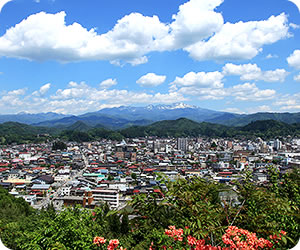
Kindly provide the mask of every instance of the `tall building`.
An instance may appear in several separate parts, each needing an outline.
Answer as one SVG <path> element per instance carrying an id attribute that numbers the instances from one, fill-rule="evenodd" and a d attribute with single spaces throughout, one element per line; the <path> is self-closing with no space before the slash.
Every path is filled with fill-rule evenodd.
<path id="1" fill-rule="evenodd" d="M 177 149 L 181 151 L 186 152 L 188 148 L 188 139 L 186 138 L 178 138 L 177 141 Z"/>
<path id="2" fill-rule="evenodd" d="M 278 139 L 277 138 L 274 142 L 274 147 L 277 151 L 281 149 L 282 147 L 282 142 Z"/>

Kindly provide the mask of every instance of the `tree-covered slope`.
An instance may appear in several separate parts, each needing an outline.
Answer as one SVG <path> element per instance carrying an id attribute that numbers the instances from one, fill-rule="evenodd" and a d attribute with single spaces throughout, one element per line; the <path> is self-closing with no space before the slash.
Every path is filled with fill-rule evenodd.
<path id="1" fill-rule="evenodd" d="M 53 134 L 57 133 L 57 130 L 52 128 L 39 127 L 35 127 L 33 126 L 15 122 L 5 122 L 7 123 L 0 124 L 0 143 L 13 143 L 36 142 L 43 140 L 43 138 L 42 137 L 38 137 L 38 135 L 45 134 Z"/>
<path id="2" fill-rule="evenodd" d="M 214 119 L 210 119 L 209 122 L 222 124 L 230 126 L 244 126 L 250 123 L 255 121 L 268 120 L 273 120 L 282 122 L 290 124 L 296 123 L 300 123 L 300 113 L 274 113 L 260 112 L 258 113 L 246 115 L 235 115 L 237 116 L 227 115 L 221 116 Z"/>

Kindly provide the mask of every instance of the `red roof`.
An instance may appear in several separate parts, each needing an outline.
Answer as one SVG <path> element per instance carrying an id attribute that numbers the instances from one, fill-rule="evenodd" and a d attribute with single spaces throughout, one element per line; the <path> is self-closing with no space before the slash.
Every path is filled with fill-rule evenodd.
<path id="1" fill-rule="evenodd" d="M 9 170 L 9 168 L 0 168 L 0 172 L 4 171 Z"/>
<path id="2" fill-rule="evenodd" d="M 42 167 L 36 167 L 32 168 L 32 170 L 44 170 L 46 168 Z"/>
<path id="3" fill-rule="evenodd" d="M 139 193 L 141 191 L 139 190 L 133 190 L 133 193 Z"/>
<path id="4" fill-rule="evenodd" d="M 149 172 L 151 172 L 157 169 L 146 168 L 148 169 L 144 169 L 144 171 Z"/>
<path id="5" fill-rule="evenodd" d="M 232 175 L 234 173 L 230 172 L 220 172 L 217 174 L 224 175 Z"/>

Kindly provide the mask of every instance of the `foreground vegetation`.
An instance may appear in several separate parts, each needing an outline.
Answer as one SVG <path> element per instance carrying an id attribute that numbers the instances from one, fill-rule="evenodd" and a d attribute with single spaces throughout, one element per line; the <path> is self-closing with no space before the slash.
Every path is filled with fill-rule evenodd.
<path id="1" fill-rule="evenodd" d="M 241 240 L 248 236 L 252 239 L 261 239 L 259 244 L 265 244 L 263 248 L 277 247 L 281 249 L 288 249 L 296 245 L 300 235 L 300 220 L 299 216 L 300 194 L 299 169 L 280 178 L 275 168 L 270 168 L 270 185 L 266 187 L 258 187 L 253 184 L 251 172 L 246 171 L 242 180 L 235 185 L 240 204 L 220 200 L 219 192 L 228 191 L 228 186 L 197 178 L 185 180 L 181 178 L 172 183 L 161 176 L 159 181 L 166 183 L 168 190 L 147 194 L 135 195 L 133 200 L 123 209 L 119 211 L 111 211 L 105 203 L 93 210 L 84 209 L 80 207 L 68 208 L 58 213 L 51 207 L 44 211 L 37 211 L 28 206 L 24 200 L 14 198 L 4 189 L 0 188 L 0 233 L 2 242 L 11 249 L 95 249 L 105 246 L 99 243 L 106 239 L 118 239 L 118 245 L 128 249 L 161 249 L 165 246 L 169 246 L 191 249 L 182 245 L 187 242 L 201 242 L 202 246 L 208 245 L 222 247 L 228 247 L 230 237 L 239 233 Z M 169 233 L 173 230 L 182 229 L 182 241 L 174 238 L 174 234 Z"/>

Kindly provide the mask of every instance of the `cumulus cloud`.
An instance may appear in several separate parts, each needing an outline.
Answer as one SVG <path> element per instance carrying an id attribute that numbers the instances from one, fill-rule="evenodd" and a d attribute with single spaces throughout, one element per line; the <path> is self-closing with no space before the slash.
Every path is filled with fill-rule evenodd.
<path id="1" fill-rule="evenodd" d="M 112 78 L 105 80 L 100 83 L 100 88 L 102 88 L 106 89 L 111 87 L 115 85 L 117 85 L 117 80 L 115 79 L 110 79 Z"/>
<path id="2" fill-rule="evenodd" d="M 292 67 L 297 68 L 295 69 L 300 69 L 300 50 L 295 50 L 287 59 L 288 64 Z"/>
<path id="3" fill-rule="evenodd" d="M 34 91 L 32 94 L 32 95 L 37 96 L 41 96 L 45 95 L 48 91 L 50 89 L 51 85 L 52 84 L 48 83 L 40 87 L 40 89 L 38 91 Z"/>
<path id="4" fill-rule="evenodd" d="M 271 44 L 281 39 L 288 37 L 289 35 L 288 31 L 289 27 L 287 23 L 287 16 L 284 14 L 276 16 L 271 16 L 268 20 L 243 22 L 241 21 L 237 23 L 225 23 L 219 32 L 218 32 L 207 41 L 200 41 L 192 45 L 185 48 L 185 50 L 189 52 L 192 57 L 197 60 L 206 60 L 210 59 L 215 60 L 227 60 L 250 59 L 254 57 L 260 52 L 262 51 L 262 45 Z"/>
<path id="5" fill-rule="evenodd" d="M 273 99 L 275 97 L 276 91 L 272 89 L 266 89 L 262 90 L 257 87 L 254 83 L 246 83 L 242 84 L 236 85 L 228 89 L 228 90 L 233 97 L 237 100 L 242 101 L 260 101 Z"/>
<path id="6" fill-rule="evenodd" d="M 295 78 L 293 78 L 295 81 L 299 81 L 300 83 L 300 74 L 297 75 L 293 77 Z"/>
<path id="7" fill-rule="evenodd" d="M 236 65 L 231 63 L 227 63 L 223 68 L 223 73 L 226 75 L 240 75 L 240 79 L 244 81 L 252 81 L 250 80 L 258 81 L 260 80 L 268 82 L 283 82 L 289 73 L 286 70 L 282 69 L 271 70 L 267 71 L 263 71 L 255 64 L 250 64 Z"/>
<path id="8" fill-rule="evenodd" d="M 172 16 L 174 21 L 170 24 L 171 32 L 170 37 L 167 39 L 172 42 L 171 47 L 176 48 L 183 48 L 194 43 L 209 37 L 222 28 L 224 22 L 223 17 L 220 13 L 215 12 L 214 9 L 223 3 L 223 0 L 212 0 L 208 1 L 204 0 L 192 0 L 184 4 L 179 7 L 179 12 L 175 15 Z"/>
<path id="9" fill-rule="evenodd" d="M 170 85 L 170 91 L 178 92 L 185 95 L 196 96 L 201 100 L 216 100 L 223 99 L 226 94 L 226 92 L 223 88 L 224 85 L 222 81 L 223 79 L 223 74 L 217 71 L 215 72 L 190 72 L 182 77 L 176 77 L 174 81 Z"/>
<path id="10" fill-rule="evenodd" d="M 187 50 L 194 59 L 201 60 L 250 59 L 257 55 L 262 49 L 263 45 L 273 43 L 288 36 L 287 18 L 285 14 L 270 17 L 268 20 L 225 24 L 221 13 L 216 12 L 215 8 L 222 4 L 223 0 L 191 0 L 179 6 L 179 11 L 172 16 L 172 23 L 162 23 L 157 16 L 144 16 L 139 13 L 132 13 L 119 19 L 113 28 L 106 33 L 98 34 L 95 28 L 89 30 L 78 23 L 66 24 L 66 15 L 64 11 L 54 14 L 42 12 L 32 15 L 7 30 L 0 40 L 0 56 L 42 61 L 47 60 L 54 60 L 62 62 L 69 62 L 89 60 L 106 60 L 117 65 L 121 65 L 125 62 L 134 65 L 142 64 L 148 61 L 147 54 L 154 51 L 169 51 L 181 49 Z"/>
<path id="11" fill-rule="evenodd" d="M 168 27 L 160 22 L 157 16 L 151 17 L 145 17 L 137 13 L 133 13 L 120 19 L 113 29 L 107 33 L 98 35 L 94 29 L 87 30 L 78 23 L 74 23 L 70 25 L 66 25 L 65 20 L 66 13 L 62 11 L 56 14 L 49 14 L 42 12 L 32 15 L 15 26 L 7 30 L 5 34 L 0 39 L 0 53 L 2 56 L 22 58 L 30 60 L 36 60 L 40 61 L 47 60 L 56 60 L 64 62 L 87 60 L 110 60 L 112 61 L 123 60 L 137 64 L 145 62 L 144 54 L 149 50 L 154 40 L 166 35 L 168 31 Z"/>
<path id="12" fill-rule="evenodd" d="M 300 108 L 300 92 L 293 94 L 288 94 L 281 96 L 278 100 L 273 103 L 273 105 L 281 107 L 280 108 L 280 110 L 287 111 L 298 111 Z"/>
<path id="13" fill-rule="evenodd" d="M 154 87 L 159 85 L 165 82 L 166 78 L 166 76 L 162 75 L 157 75 L 154 73 L 149 73 L 145 75 L 144 75 L 137 80 L 136 83 L 143 87 Z"/>
<path id="14" fill-rule="evenodd" d="M 176 92 L 158 93 L 151 94 L 144 92 L 138 92 L 121 89 L 111 89 L 103 88 L 99 85 L 98 87 L 93 87 L 84 82 L 79 82 L 81 83 L 71 81 L 65 88 L 58 89 L 53 94 L 49 94 L 50 83 L 44 85 L 38 90 L 28 94 L 26 88 L 13 90 L 6 92 L 0 93 L 0 109 L 2 113 L 16 113 L 23 111 L 32 113 L 43 112 L 56 112 L 70 114 L 78 114 L 86 112 L 92 112 L 104 107 L 115 107 L 123 105 L 163 103 L 167 104 L 189 100 L 181 94 Z M 106 82 L 114 83 L 114 80 Z"/>
<path id="15" fill-rule="evenodd" d="M 215 72 L 190 72 L 182 77 L 176 77 L 174 81 L 170 85 L 170 92 L 174 92 L 182 94 L 188 96 L 193 96 L 200 100 L 220 100 L 226 97 L 231 97 L 238 101 L 260 101 L 273 99 L 276 93 L 276 91 L 272 89 L 259 89 L 255 83 L 247 83 L 235 85 L 231 87 L 224 87 L 223 80 L 225 74 L 217 71 Z M 227 67 L 224 67 L 224 71 L 228 74 L 238 73 L 240 69 L 227 65 Z M 252 72 L 255 72 L 256 67 L 252 67 Z"/>
<path id="16" fill-rule="evenodd" d="M 194 86 L 202 88 L 209 87 L 218 88 L 223 87 L 222 78 L 223 80 L 223 74 L 217 71 L 215 72 L 200 72 L 196 73 L 194 72 L 190 72 L 185 75 L 181 78 L 182 77 L 176 77 L 175 81 L 171 84 L 174 84 L 178 86 L 183 86 L 187 87 L 190 86 Z"/>

